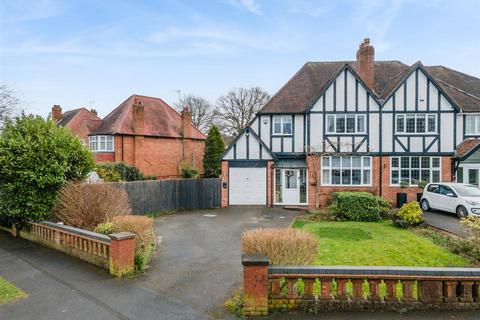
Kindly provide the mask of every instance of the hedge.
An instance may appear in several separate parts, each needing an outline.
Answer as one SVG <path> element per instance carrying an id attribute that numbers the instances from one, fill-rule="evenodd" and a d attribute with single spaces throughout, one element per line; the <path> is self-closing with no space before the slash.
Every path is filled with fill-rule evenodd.
<path id="1" fill-rule="evenodd" d="M 390 210 L 391 206 L 390 202 L 382 198 L 367 192 L 336 192 L 332 194 L 333 202 L 329 208 L 335 217 L 340 220 L 359 221 L 380 221 L 383 213 L 384 214 Z"/>

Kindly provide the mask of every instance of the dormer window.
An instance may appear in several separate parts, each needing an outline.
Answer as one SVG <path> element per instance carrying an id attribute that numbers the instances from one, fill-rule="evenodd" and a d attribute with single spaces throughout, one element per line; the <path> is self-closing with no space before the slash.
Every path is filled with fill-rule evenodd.
<path id="1" fill-rule="evenodd" d="M 273 134 L 276 135 L 291 135 L 292 133 L 292 116 L 290 115 L 283 115 L 281 116 L 274 116 L 273 119 Z"/>
<path id="2" fill-rule="evenodd" d="M 114 152 L 114 141 L 113 136 L 105 135 L 99 135 L 95 136 L 90 136 L 89 138 L 89 142 L 90 148 L 92 152 Z"/>

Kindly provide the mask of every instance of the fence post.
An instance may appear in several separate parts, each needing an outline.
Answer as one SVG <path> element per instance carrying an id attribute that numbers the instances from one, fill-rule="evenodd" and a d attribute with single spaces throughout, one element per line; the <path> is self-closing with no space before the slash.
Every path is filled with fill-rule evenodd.
<path id="1" fill-rule="evenodd" d="M 244 308 L 243 315 L 247 317 L 254 316 L 264 316 L 268 315 L 268 272 L 269 260 L 267 256 L 263 254 L 242 254 L 242 263 L 244 267 L 244 283 L 243 287 L 244 291 Z"/>
<path id="2" fill-rule="evenodd" d="M 109 236 L 111 239 L 110 245 L 109 260 L 109 268 L 111 274 L 119 277 L 126 274 L 130 273 L 134 271 L 135 243 L 135 234 L 128 232 L 120 232 L 118 233 L 110 234 Z"/>

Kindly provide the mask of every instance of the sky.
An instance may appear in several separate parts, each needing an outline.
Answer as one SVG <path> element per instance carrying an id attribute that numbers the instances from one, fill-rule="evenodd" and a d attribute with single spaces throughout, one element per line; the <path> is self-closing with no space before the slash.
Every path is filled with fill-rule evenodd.
<path id="1" fill-rule="evenodd" d="M 226 93 L 230 88 L 260 86 L 273 95 L 306 61 L 354 60 L 358 46 L 364 37 L 369 37 L 376 50 L 376 60 L 399 60 L 410 65 L 420 60 L 426 65 L 443 65 L 480 78 L 480 0 L 459 0 L 453 1 L 431 0 L 316 0 L 197 0 L 115 1 L 101 0 L 63 1 L 57 0 L 0 0 L 0 82 L 13 88 L 21 99 L 26 112 L 47 116 L 53 104 L 60 104 L 64 111 L 80 107 L 95 108 L 102 117 L 133 94 L 159 97 L 172 104 L 178 101 L 179 93 L 200 95 L 214 103 L 219 95 Z"/>

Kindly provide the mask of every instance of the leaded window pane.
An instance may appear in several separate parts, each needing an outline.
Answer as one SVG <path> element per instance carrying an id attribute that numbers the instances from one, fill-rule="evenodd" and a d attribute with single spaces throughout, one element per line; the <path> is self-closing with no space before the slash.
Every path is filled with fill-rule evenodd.
<path id="1" fill-rule="evenodd" d="M 391 183 L 394 184 L 399 184 L 399 171 L 397 170 L 392 170 L 392 179 Z"/>
<path id="2" fill-rule="evenodd" d="M 350 167 L 351 165 L 351 158 L 349 157 L 342 157 L 342 167 Z"/>
<path id="3" fill-rule="evenodd" d="M 405 181 L 405 182 L 410 183 L 410 172 L 411 171 L 402 169 L 400 173 L 401 173 L 401 177 L 400 177 L 402 182 Z"/>
<path id="4" fill-rule="evenodd" d="M 368 184 L 372 183 L 370 181 L 370 170 L 363 170 L 363 184 Z"/>
<path id="5" fill-rule="evenodd" d="M 430 158 L 428 157 L 422 157 L 421 160 L 421 167 L 424 168 L 430 168 Z"/>
<path id="6" fill-rule="evenodd" d="M 359 133 L 365 132 L 365 116 L 363 115 L 358 115 L 357 121 L 357 132 L 361 132 Z"/>
<path id="7" fill-rule="evenodd" d="M 327 132 L 332 133 L 336 132 L 335 131 L 335 117 L 332 115 L 328 115 L 327 118 Z"/>
<path id="8" fill-rule="evenodd" d="M 432 182 L 439 182 L 440 180 L 440 171 L 438 170 L 432 170 Z"/>
<path id="9" fill-rule="evenodd" d="M 404 115 L 398 115 L 397 118 L 397 132 L 404 132 L 405 130 L 405 119 Z"/>
<path id="10" fill-rule="evenodd" d="M 418 157 L 412 157 L 411 160 L 411 168 L 419 168 L 420 166 L 420 158 Z"/>
<path id="11" fill-rule="evenodd" d="M 428 132 L 436 132 L 436 119 L 435 115 L 429 115 L 428 118 Z"/>
<path id="12" fill-rule="evenodd" d="M 370 167 L 370 157 L 364 157 L 363 160 L 363 166 L 366 167 Z"/>
<path id="13" fill-rule="evenodd" d="M 329 167 L 330 165 L 330 158 L 328 157 L 323 157 L 322 160 L 323 163 L 322 164 L 323 167 Z"/>
<path id="14" fill-rule="evenodd" d="M 346 118 L 346 132 L 349 133 L 354 133 L 355 131 L 355 115 L 347 115 Z"/>
<path id="15" fill-rule="evenodd" d="M 430 170 L 421 170 L 421 180 L 426 181 L 426 182 L 430 181 Z"/>
<path id="16" fill-rule="evenodd" d="M 417 185 L 420 178 L 420 170 L 414 169 L 412 169 L 411 172 L 411 182 L 409 182 L 413 185 Z"/>
<path id="17" fill-rule="evenodd" d="M 341 159 L 340 161 L 341 158 L 339 157 L 333 157 L 331 158 L 332 160 L 332 167 L 336 167 L 336 168 L 340 167 L 340 163 Z"/>
<path id="18" fill-rule="evenodd" d="M 399 166 L 399 158 L 395 157 L 396 158 L 392 158 L 392 168 L 398 168 Z"/>
<path id="19" fill-rule="evenodd" d="M 409 133 L 415 133 L 415 115 L 407 115 L 406 118 L 406 132 Z"/>
<path id="20" fill-rule="evenodd" d="M 352 167 L 356 168 L 361 167 L 361 157 L 352 157 Z"/>
<path id="21" fill-rule="evenodd" d="M 343 117 L 337 116 L 336 119 L 336 132 L 339 133 L 345 133 L 345 118 Z"/>
<path id="22" fill-rule="evenodd" d="M 343 185 L 347 185 L 351 184 L 351 176 L 352 170 L 342 170 L 342 183 Z"/>
<path id="23" fill-rule="evenodd" d="M 332 174 L 331 178 L 332 180 L 332 184 L 337 185 L 341 184 L 340 183 L 340 170 L 336 169 L 334 169 L 333 171 L 332 169 Z"/>
<path id="24" fill-rule="evenodd" d="M 416 122 L 416 132 L 419 133 L 424 133 L 425 131 L 425 115 L 417 115 Z"/>
<path id="25" fill-rule="evenodd" d="M 440 166 L 440 158 L 436 157 L 437 158 L 432 158 L 432 167 L 435 168 L 439 168 Z"/>
<path id="26" fill-rule="evenodd" d="M 409 168 L 410 166 L 409 162 L 410 158 L 408 157 L 401 157 L 401 168 Z"/>
<path id="27" fill-rule="evenodd" d="M 325 184 L 329 184 L 330 182 L 330 172 L 327 168 L 327 170 L 323 170 L 322 173 L 322 183 Z"/>
<path id="28" fill-rule="evenodd" d="M 361 176 L 361 170 L 359 169 L 355 169 L 353 170 L 352 171 L 352 184 L 355 185 L 360 185 L 362 183 Z"/>

